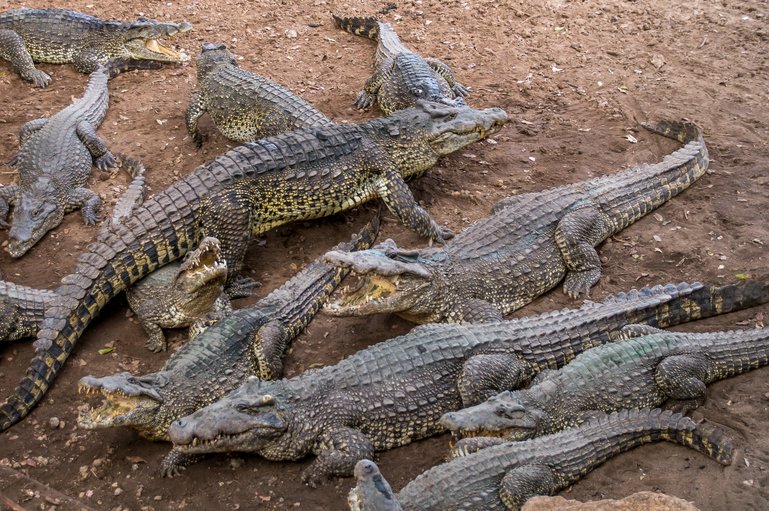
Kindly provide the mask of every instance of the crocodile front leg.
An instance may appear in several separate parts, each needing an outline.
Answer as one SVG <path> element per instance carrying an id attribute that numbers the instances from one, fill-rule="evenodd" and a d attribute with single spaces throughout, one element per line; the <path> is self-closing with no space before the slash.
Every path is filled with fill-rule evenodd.
<path id="1" fill-rule="evenodd" d="M 451 230 L 437 224 L 423 208 L 417 204 L 408 186 L 399 173 L 389 169 L 377 178 L 374 185 L 378 195 L 384 202 L 390 211 L 398 217 L 405 225 L 421 235 L 433 240 L 443 243 L 455 235 Z"/>
<path id="2" fill-rule="evenodd" d="M 145 342 L 145 347 L 151 351 L 156 353 L 166 351 L 167 347 L 167 343 L 161 327 L 156 323 L 146 321 L 148 322 L 142 322 L 142 326 L 147 334 L 147 339 Z"/>
<path id="3" fill-rule="evenodd" d="M 93 225 L 100 220 L 98 213 L 102 203 L 101 197 L 96 193 L 86 188 L 75 188 L 70 195 L 66 210 L 71 211 L 82 207 L 83 222 L 87 225 Z"/>
<path id="4" fill-rule="evenodd" d="M 583 294 L 588 298 L 590 289 L 601 277 L 601 263 L 597 252 L 594 247 L 611 234 L 611 223 L 606 215 L 593 205 L 576 209 L 563 216 L 556 229 L 555 236 L 555 242 L 559 248 L 565 265 L 569 271 L 564 282 L 564 292 L 574 300 Z"/>
<path id="5" fill-rule="evenodd" d="M 687 413 L 703 404 L 706 399 L 709 363 L 707 357 L 697 354 L 684 354 L 667 357 L 657 365 L 654 375 L 655 382 L 660 390 L 670 399 L 676 400 L 668 406 L 681 413 Z"/>
<path id="6" fill-rule="evenodd" d="M 0 186 L 0 228 L 6 229 L 9 228 L 9 223 L 6 221 L 10 207 L 16 205 L 18 196 L 20 192 L 18 185 L 10 185 L 6 186 Z"/>
<path id="7" fill-rule="evenodd" d="M 357 109 L 366 109 L 373 105 L 376 101 L 378 92 L 384 82 L 388 80 L 391 74 L 391 70 L 389 69 L 385 71 L 378 69 L 367 81 L 363 89 L 356 98 L 355 105 Z"/>
<path id="8" fill-rule="evenodd" d="M 508 509 L 518 511 L 529 498 L 538 495 L 553 495 L 558 489 L 557 479 L 551 468 L 546 465 L 538 464 L 529 464 L 517 467 L 507 473 L 500 483 L 499 495 L 501 500 Z"/>
<path id="9" fill-rule="evenodd" d="M 19 73 L 22 78 L 33 83 L 37 87 L 47 87 L 52 79 L 44 72 L 35 68 L 33 60 L 25 46 L 22 38 L 15 32 L 11 30 L 3 29 L 0 32 L 0 57 L 10 62 L 14 70 Z"/>
<path id="10" fill-rule="evenodd" d="M 198 119 L 207 111 L 205 97 L 199 92 L 192 95 L 189 105 L 185 113 L 185 122 L 188 132 L 192 138 L 193 141 L 198 148 L 202 147 L 203 141 L 203 137 L 198 128 Z"/>
<path id="11" fill-rule="evenodd" d="M 302 474 L 303 482 L 314 488 L 329 477 L 336 476 L 349 476 L 353 474 L 356 463 L 362 459 L 372 459 L 374 455 L 374 448 L 369 439 L 360 431 L 344 427 L 323 433 L 319 440 L 317 448 L 317 457 L 313 462 Z"/>
<path id="12" fill-rule="evenodd" d="M 272 380 L 281 377 L 283 368 L 282 357 L 287 348 L 290 339 L 285 327 L 280 321 L 272 320 L 259 328 L 256 333 L 252 344 L 253 362 L 253 373 L 263 380 Z"/>
<path id="13" fill-rule="evenodd" d="M 88 121 L 81 121 L 76 128 L 76 132 L 79 138 L 91 154 L 94 161 L 94 165 L 101 170 L 105 170 L 116 166 L 116 161 L 114 155 L 109 151 L 105 142 L 97 135 L 93 126 Z"/>
<path id="14" fill-rule="evenodd" d="M 472 406 L 480 403 L 492 396 L 502 391 L 516 388 L 520 385 L 523 372 L 520 359 L 513 354 L 495 353 L 475 355 L 466 360 L 458 380 L 458 386 L 464 407 Z"/>
<path id="15" fill-rule="evenodd" d="M 425 62 L 439 75 L 444 78 L 455 94 L 459 97 L 463 97 L 469 95 L 469 89 L 457 81 L 450 67 L 441 60 L 434 58 L 424 58 Z"/>

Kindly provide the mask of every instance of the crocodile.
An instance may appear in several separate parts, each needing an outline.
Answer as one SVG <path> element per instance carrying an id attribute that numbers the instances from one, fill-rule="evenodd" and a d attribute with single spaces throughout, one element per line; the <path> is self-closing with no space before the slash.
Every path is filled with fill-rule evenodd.
<path id="1" fill-rule="evenodd" d="M 237 59 L 224 44 L 204 43 L 197 61 L 197 91 L 193 94 L 185 116 L 187 130 L 198 147 L 202 146 L 203 138 L 198 129 L 198 119 L 207 111 L 216 128 L 226 137 L 237 142 L 251 141 L 303 127 L 328 126 L 333 122 L 307 102 L 270 79 L 257 75 L 239 67 Z"/>
<path id="2" fill-rule="evenodd" d="M 162 328 L 176 328 L 189 327 L 199 329 L 199 324 L 207 321 L 209 314 L 224 313 L 231 309 L 228 298 L 223 294 L 227 275 L 227 266 L 222 256 L 219 241 L 215 238 L 204 238 L 193 252 L 189 253 L 185 261 L 180 264 L 173 263 L 153 272 L 125 291 L 127 301 L 148 336 L 145 346 L 153 352 L 166 351 L 167 344 Z"/>
<path id="3" fill-rule="evenodd" d="M 82 207 L 83 221 L 89 226 L 100 220 L 98 214 L 102 201 L 98 194 L 85 187 L 93 165 L 102 170 L 115 166 L 115 159 L 105 143 L 95 132 L 107 113 L 109 97 L 108 84 L 111 68 L 102 66 L 91 74 L 84 96 L 51 117 L 31 120 L 22 126 L 19 134 L 20 150 L 9 162 L 18 169 L 19 184 L 0 187 L 0 227 L 8 227 L 6 220 L 10 206 L 14 206 L 11 221 L 7 251 L 14 258 L 21 257 L 49 231 L 60 224 L 65 213 Z"/>
<path id="4" fill-rule="evenodd" d="M 585 350 L 608 342 L 628 322 L 663 327 L 769 300 L 769 282 L 750 281 L 722 287 L 687 284 L 659 286 L 619 294 L 600 303 L 587 303 L 578 309 L 567 309 L 509 321 L 480 324 L 437 324 L 420 326 L 405 335 L 369 347 L 332 366 L 309 370 L 294 378 L 272 381 L 249 381 L 219 401 L 171 424 L 168 433 L 176 450 L 189 455 L 211 452 L 240 451 L 257 453 L 270 460 L 296 460 L 312 454 L 317 456 L 303 474 L 304 481 L 315 486 L 328 476 L 352 474 L 356 461 L 373 456 L 374 452 L 393 448 L 445 431 L 439 420 L 441 415 L 481 401 L 502 390 L 522 387 L 542 370 L 559 368 Z"/>
<path id="5" fill-rule="evenodd" d="M 552 495 L 569 486 L 615 455 L 645 444 L 665 440 L 691 448 L 724 465 L 730 465 L 734 455 L 733 443 L 720 430 L 705 422 L 697 424 L 690 418 L 669 410 L 651 409 L 634 409 L 598 416 L 577 428 L 522 442 L 507 442 L 463 456 L 461 444 L 455 450 L 456 458 L 425 471 L 407 484 L 395 497 L 403 511 L 473 511 L 519 510 L 528 499 L 537 495 Z M 354 510 L 369 511 L 394 511 L 388 500 L 382 497 L 383 479 L 374 463 L 366 459 L 359 471 L 358 482 L 350 497 Z"/>
<path id="6" fill-rule="evenodd" d="M 669 333 L 646 326 L 630 326 L 623 329 L 623 334 L 637 337 L 591 349 L 575 358 L 571 363 L 557 371 L 539 374 L 535 385 L 525 389 L 503 392 L 475 406 L 446 414 L 440 422 L 455 434 L 466 435 L 488 434 L 518 441 L 578 426 L 595 414 L 629 408 L 658 407 L 669 401 L 679 410 L 688 412 L 704 403 L 707 384 L 769 364 L 769 329 L 704 333 Z"/>
<path id="7" fill-rule="evenodd" d="M 327 260 L 350 268 L 361 280 L 361 286 L 326 305 L 323 313 L 335 316 L 360 315 L 391 312 L 414 322 L 478 322 L 498 320 L 564 281 L 563 289 L 572 299 L 587 294 L 601 276 L 601 263 L 595 246 L 678 194 L 705 173 L 709 163 L 707 150 L 698 127 L 692 123 L 664 122 L 643 124 L 650 130 L 686 144 L 657 164 L 646 164 L 613 174 L 545 190 L 509 197 L 496 204 L 491 216 L 467 228 L 441 249 L 401 250 L 390 240 L 372 249 L 353 254 L 329 252 Z"/>
<path id="8" fill-rule="evenodd" d="M 82 412 L 77 420 L 80 428 L 91 429 L 123 426 L 133 428 L 142 436 L 151 440 L 169 440 L 167 429 L 173 421 L 211 403 L 237 387 L 251 374 L 263 379 L 273 379 L 282 375 L 282 358 L 291 343 L 311 320 L 321 305 L 345 275 L 346 271 L 327 264 L 319 258 L 311 262 L 294 277 L 252 306 L 237 310 L 207 329 L 173 354 L 160 372 L 139 376 L 123 373 L 102 377 L 86 376 L 80 380 L 79 390 L 88 394 L 98 394 L 104 397 L 103 405 Z M 371 245 L 379 230 L 378 215 L 349 242 L 337 245 L 340 250 L 357 250 Z M 173 450 L 160 465 L 163 475 L 174 475 L 193 459 Z"/>
<path id="9" fill-rule="evenodd" d="M 423 101 L 418 107 L 360 124 L 303 129 L 241 145 L 200 166 L 181 179 L 147 200 L 123 224 L 107 226 L 79 257 L 75 272 L 63 278 L 55 302 L 47 311 L 37 338 L 35 355 L 25 375 L 13 392 L 0 406 L 0 430 L 5 430 L 24 418 L 45 393 L 65 362 L 83 331 L 105 304 L 121 291 L 156 269 L 183 256 L 207 235 L 217 237 L 225 248 L 228 240 L 219 235 L 205 232 L 212 222 L 231 223 L 246 215 L 241 214 L 203 220 L 201 206 L 205 199 L 240 181 L 247 181 L 266 195 L 260 215 L 263 222 L 258 232 L 294 219 L 319 217 L 350 208 L 378 194 L 413 226 L 434 225 L 425 211 L 415 206 L 402 177 L 423 173 L 438 157 L 495 132 L 507 121 L 507 115 L 500 109 L 475 110 L 468 107 L 452 107 Z M 223 250 L 229 269 L 234 265 Z"/>
<path id="10" fill-rule="evenodd" d="M 49 75 L 35 67 L 33 63 L 72 63 L 77 70 L 84 73 L 92 73 L 112 59 L 128 64 L 133 68 L 153 68 L 163 62 L 185 62 L 188 57 L 162 45 L 158 40 L 191 30 L 192 26 L 189 22 L 172 23 L 140 18 L 134 22 L 106 21 L 80 12 L 60 9 L 40 9 L 20 8 L 0 14 L 0 57 L 10 62 L 15 71 L 38 87 L 46 87 L 52 81 Z"/>
<path id="11" fill-rule="evenodd" d="M 375 58 L 375 70 L 356 99 L 355 106 L 360 109 L 366 109 L 376 102 L 382 111 L 388 114 L 401 109 L 412 107 L 420 98 L 451 104 L 465 104 L 463 97 L 469 93 L 468 89 L 456 80 L 450 67 L 439 59 L 421 57 L 404 46 L 390 24 L 379 21 L 375 18 L 343 17 L 333 16 L 336 26 L 345 31 L 377 41 L 377 48 Z"/>
<path id="12" fill-rule="evenodd" d="M 44 316 L 45 308 L 56 296 L 53 291 L 37 289 L 12 283 L 4 280 L 0 280 L 0 342 L 17 340 L 26 337 L 32 337 L 36 335 Z"/>
<path id="13" fill-rule="evenodd" d="M 118 199 L 113 207 L 109 222 L 113 224 L 119 224 L 123 222 L 132 215 L 135 208 L 139 206 L 144 198 L 145 186 L 145 179 L 144 174 L 146 170 L 142 163 L 121 153 L 117 152 L 115 154 L 118 166 L 125 170 L 132 180 L 124 192 Z"/>

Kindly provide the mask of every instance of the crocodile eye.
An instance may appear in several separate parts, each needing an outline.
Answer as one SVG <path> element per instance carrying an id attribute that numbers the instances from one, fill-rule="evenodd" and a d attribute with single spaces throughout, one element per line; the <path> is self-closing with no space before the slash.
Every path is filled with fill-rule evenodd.
<path id="1" fill-rule="evenodd" d="M 414 96 L 421 97 L 424 95 L 424 90 L 420 88 L 415 88 L 411 91 Z"/>
<path id="2" fill-rule="evenodd" d="M 525 414 L 523 407 L 519 406 L 500 405 L 496 407 L 495 413 L 499 416 L 504 418 L 511 419 L 515 420 L 524 418 Z"/>

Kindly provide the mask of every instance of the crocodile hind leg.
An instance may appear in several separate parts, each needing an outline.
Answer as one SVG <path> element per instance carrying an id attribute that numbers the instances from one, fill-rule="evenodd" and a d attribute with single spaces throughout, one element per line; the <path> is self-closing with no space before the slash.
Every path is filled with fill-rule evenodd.
<path id="1" fill-rule="evenodd" d="M 454 236 L 451 230 L 437 224 L 423 208 L 417 204 L 408 186 L 401 176 L 397 171 L 388 170 L 376 180 L 375 187 L 378 195 L 384 202 L 390 211 L 394 214 L 408 227 L 423 236 L 442 243 Z"/>
<path id="2" fill-rule="evenodd" d="M 98 212 L 102 204 L 102 199 L 98 194 L 89 189 L 80 187 L 73 190 L 69 198 L 67 206 L 68 211 L 81 208 L 84 222 L 87 225 L 92 225 L 98 222 L 100 219 Z"/>
<path id="3" fill-rule="evenodd" d="M 35 68 L 33 60 L 25 46 L 22 38 L 15 32 L 11 30 L 3 29 L 0 32 L 0 58 L 4 59 L 10 62 L 15 71 L 24 79 L 31 82 L 37 87 L 47 87 L 52 79 L 44 72 Z"/>
<path id="4" fill-rule="evenodd" d="M 694 354 L 684 354 L 667 357 L 657 365 L 654 375 L 655 381 L 659 389 L 673 402 L 668 403 L 669 407 L 681 413 L 687 413 L 703 404 L 706 397 L 709 365 L 708 360 L 705 356 Z"/>
<path id="5" fill-rule="evenodd" d="M 469 89 L 457 81 L 450 67 L 441 60 L 434 58 L 426 58 L 424 59 L 433 70 L 439 75 L 444 78 L 455 94 L 459 97 L 463 97 L 469 95 Z"/>
<path id="6" fill-rule="evenodd" d="M 462 317 L 462 321 L 472 323 L 483 323 L 499 321 L 503 319 L 500 309 L 489 301 L 478 299 L 470 299 L 462 302 L 459 307 Z"/>
<path id="7" fill-rule="evenodd" d="M 607 216 L 597 208 L 593 206 L 586 206 L 569 212 L 560 220 L 555 233 L 555 241 L 560 250 L 564 263 L 568 270 L 564 284 L 564 292 L 572 298 L 577 299 L 582 293 L 588 298 L 590 289 L 601 277 L 601 263 L 597 252 L 594 247 L 611 233 L 611 225 Z"/>
<path id="8" fill-rule="evenodd" d="M 105 141 L 98 137 L 94 128 L 88 121 L 81 121 L 76 128 L 76 133 L 81 141 L 89 151 L 94 160 L 94 164 L 99 170 L 104 170 L 116 167 L 116 161 L 114 156 L 108 149 Z"/>
<path id="9" fill-rule="evenodd" d="M 10 207 L 16 205 L 19 192 L 19 189 L 18 185 L 10 185 L 6 186 L 0 186 L 0 228 L 8 228 L 9 226 L 8 222 L 6 221 Z"/>
<path id="10" fill-rule="evenodd" d="M 321 436 L 319 443 L 320 452 L 312 463 L 302 474 L 302 480 L 311 487 L 315 487 L 324 480 L 333 476 L 348 476 L 353 474 L 356 463 L 362 459 L 373 459 L 374 449 L 370 441 L 362 432 L 349 428 L 342 427 L 325 433 Z"/>
<path id="11" fill-rule="evenodd" d="M 481 403 L 490 397 L 502 391 L 517 388 L 521 383 L 522 369 L 520 359 L 513 354 L 495 353 L 491 354 L 481 354 L 475 355 L 466 360 L 458 380 L 458 387 L 464 408 Z"/>
<path id="12" fill-rule="evenodd" d="M 185 113 L 185 122 L 187 130 L 191 137 L 194 143 L 198 148 L 202 147 L 203 141 L 203 137 L 198 128 L 198 120 L 206 111 L 206 102 L 204 96 L 199 92 L 193 94 L 191 98 L 190 103 Z"/>
<path id="13" fill-rule="evenodd" d="M 549 466 L 541 464 L 527 464 L 515 468 L 507 473 L 500 483 L 499 496 L 506 507 L 511 510 L 519 510 L 528 499 L 537 495 L 553 495 L 558 489 L 557 478 Z"/>

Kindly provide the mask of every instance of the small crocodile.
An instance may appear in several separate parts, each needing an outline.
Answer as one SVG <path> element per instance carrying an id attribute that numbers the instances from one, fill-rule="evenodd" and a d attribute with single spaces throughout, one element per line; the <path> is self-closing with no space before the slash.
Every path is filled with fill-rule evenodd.
<path id="1" fill-rule="evenodd" d="M 165 47 L 158 40 L 189 31 L 193 27 L 188 22 L 172 23 L 140 18 L 134 22 L 107 21 L 75 11 L 58 9 L 38 9 L 20 8 L 0 14 L 0 58 L 8 60 L 21 77 L 39 87 L 46 87 L 52 78 L 44 72 L 35 68 L 34 63 L 73 63 L 77 70 L 84 73 L 92 73 L 112 59 L 117 59 L 133 68 L 152 67 L 162 62 L 182 62 L 188 60 L 187 56 Z"/>
<path id="2" fill-rule="evenodd" d="M 375 71 L 359 94 L 355 103 L 357 108 L 365 109 L 377 102 L 381 110 L 387 114 L 402 109 L 414 106 L 418 100 L 423 99 L 451 104 L 464 104 L 463 97 L 468 94 L 469 90 L 456 80 L 450 67 L 438 59 L 421 57 L 404 46 L 390 24 L 379 21 L 374 18 L 344 18 L 333 16 L 336 26 L 348 32 L 369 38 L 378 42 L 375 58 Z"/>
<path id="3" fill-rule="evenodd" d="M 209 314 L 223 313 L 231 309 L 228 298 L 223 293 L 227 275 L 227 265 L 222 257 L 219 241 L 215 238 L 204 238 L 195 251 L 189 254 L 184 262 L 179 264 L 173 263 L 155 271 L 125 291 L 128 302 L 148 336 L 145 346 L 153 352 L 166 351 L 167 344 L 162 328 L 175 328 L 190 327 L 194 330 L 199 329 L 201 323 L 207 322 Z"/>
<path id="4" fill-rule="evenodd" d="M 724 465 L 731 465 L 734 453 L 732 442 L 721 431 L 707 423 L 696 424 L 692 419 L 670 411 L 642 409 L 622 411 L 597 417 L 577 428 L 523 442 L 507 442 L 463 456 L 461 444 L 455 450 L 456 458 L 426 471 L 410 482 L 395 496 L 401 508 L 391 506 L 392 501 L 382 497 L 384 480 L 373 462 L 366 460 L 359 471 L 358 485 L 350 494 L 351 510 L 372 511 L 488 511 L 519 510 L 528 499 L 536 495 L 551 495 L 569 486 L 612 457 L 641 445 L 664 440 L 677 443 L 695 450 Z"/>
<path id="5" fill-rule="evenodd" d="M 293 339 L 297 337 L 347 272 L 325 263 L 319 257 L 286 283 L 252 306 L 237 310 L 206 330 L 172 355 L 160 372 L 139 376 L 123 373 L 102 377 L 87 376 L 81 379 L 79 389 L 89 394 L 98 393 L 105 398 L 102 405 L 82 413 L 78 419 L 79 426 L 86 429 L 126 426 L 134 429 L 142 436 L 152 440 L 169 440 L 167 430 L 171 422 L 215 401 L 244 382 L 249 375 L 271 380 L 282 375 L 282 358 Z M 371 245 L 378 232 L 378 216 L 349 242 L 338 245 L 339 250 L 357 250 Z M 160 466 L 164 475 L 172 475 L 192 460 L 173 450 Z"/>
<path id="6" fill-rule="evenodd" d="M 329 253 L 326 260 L 351 268 L 363 281 L 358 289 L 325 306 L 324 312 L 333 316 L 361 315 L 392 312 L 413 322 L 479 322 L 496 320 L 528 303 L 564 280 L 563 290 L 574 299 L 588 292 L 601 276 L 601 262 L 594 247 L 676 195 L 705 173 L 709 163 L 707 150 L 698 127 L 688 123 L 661 122 L 643 125 L 650 130 L 686 144 L 659 163 L 631 168 L 618 173 L 555 188 L 506 198 L 495 206 L 491 217 L 470 226 L 440 250 L 400 250 L 390 239 L 379 247 L 353 254 Z"/>
<path id="7" fill-rule="evenodd" d="M 8 227 L 6 219 L 10 206 L 14 206 L 11 222 L 7 251 L 14 258 L 21 257 L 49 231 L 60 224 L 65 213 L 81 208 L 86 225 L 96 224 L 102 200 L 99 195 L 85 187 L 93 165 L 102 170 L 115 166 L 115 158 L 95 131 L 107 113 L 109 97 L 108 90 L 110 68 L 102 66 L 91 74 L 88 85 L 82 98 L 50 117 L 32 120 L 23 125 L 19 132 L 20 150 L 10 163 L 18 169 L 19 184 L 0 187 L 0 227 Z"/>
<path id="8" fill-rule="evenodd" d="M 303 127 L 324 126 L 333 124 L 331 120 L 307 102 L 272 80 L 259 76 L 239 67 L 236 57 L 223 44 L 203 43 L 197 62 L 197 91 L 193 95 L 185 116 L 187 130 L 198 147 L 202 146 L 203 138 L 198 129 L 198 119 L 207 111 L 216 128 L 226 137 L 239 142 L 251 141 Z"/>
<path id="9" fill-rule="evenodd" d="M 720 288 L 698 284 L 648 288 L 611 297 L 601 303 L 588 303 L 577 309 L 569 309 L 503 322 L 480 324 L 439 324 L 419 326 L 406 335 L 369 347 L 332 366 L 311 370 L 290 379 L 271 381 L 250 381 L 219 401 L 171 424 L 168 433 L 177 450 L 186 454 L 233 451 L 255 452 L 270 460 L 296 460 L 314 453 L 317 457 L 303 473 L 303 480 L 314 486 L 330 475 L 350 475 L 358 459 L 371 458 L 375 451 L 390 449 L 445 431 L 438 421 L 441 415 L 481 401 L 499 391 L 523 386 L 542 370 L 560 367 L 585 350 L 612 340 L 612 335 L 627 323 L 645 323 L 659 328 L 769 300 L 769 282 L 750 281 Z"/>
<path id="10" fill-rule="evenodd" d="M 378 196 L 410 226 L 437 239 L 446 236 L 424 210 L 415 204 L 404 178 L 421 174 L 435 163 L 439 157 L 496 132 L 509 119 L 504 111 L 495 108 L 482 110 L 423 102 L 418 107 L 360 124 L 301 129 L 239 146 L 208 162 L 146 201 L 122 224 L 108 225 L 79 257 L 76 271 L 63 279 L 54 304 L 48 308 L 37 339 L 35 355 L 24 377 L 11 395 L 0 406 L 0 430 L 5 430 L 23 418 L 42 397 L 65 362 L 83 331 L 105 304 L 121 291 L 156 269 L 183 256 L 206 235 L 220 239 L 229 270 L 240 265 L 227 255 L 238 250 L 227 245 L 245 245 L 246 237 L 227 237 L 227 226 L 246 231 L 241 222 L 251 220 L 256 227 L 255 235 L 292 220 L 317 218 L 347 209 Z M 235 199 L 255 198 L 258 208 L 255 214 L 237 208 L 244 200 L 223 204 L 209 201 L 211 196 L 240 182 L 249 185 L 237 188 Z M 220 215 L 207 216 L 201 208 L 205 201 L 210 208 L 225 207 Z"/>
<path id="11" fill-rule="evenodd" d="M 624 334 L 638 337 L 598 347 L 587 351 L 559 370 L 540 374 L 534 385 L 526 389 L 503 392 L 478 405 L 445 415 L 440 421 L 446 428 L 459 435 L 495 435 L 510 440 L 523 440 L 577 426 L 597 413 L 629 408 L 658 407 L 669 401 L 676 401 L 675 406 L 686 412 L 704 403 L 707 384 L 769 364 L 769 329 L 705 333 L 670 333 L 644 326 L 630 326 L 623 330 Z"/>
<path id="12" fill-rule="evenodd" d="M 0 279 L 0 342 L 17 340 L 26 337 L 35 336 L 43 319 L 45 308 L 56 296 L 53 291 L 37 289 L 19 285 Z"/>
<path id="13" fill-rule="evenodd" d="M 144 174 L 146 169 L 142 163 L 121 153 L 115 153 L 118 166 L 125 170 L 132 180 L 124 192 L 118 199 L 113 207 L 111 216 L 109 222 L 113 224 L 119 224 L 123 222 L 132 215 L 134 210 L 140 205 L 144 198 L 145 184 L 145 179 Z"/>

